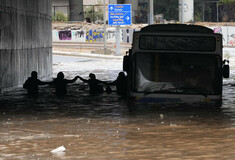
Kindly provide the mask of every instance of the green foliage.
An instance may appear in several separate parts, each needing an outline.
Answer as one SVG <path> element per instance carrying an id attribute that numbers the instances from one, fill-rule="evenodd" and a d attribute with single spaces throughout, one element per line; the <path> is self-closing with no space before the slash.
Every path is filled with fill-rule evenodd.
<path id="1" fill-rule="evenodd" d="M 158 14 L 162 14 L 164 15 L 164 19 L 169 20 L 178 20 L 178 14 L 179 16 L 178 9 L 178 0 L 157 0 L 159 1 L 154 1 L 155 15 Z"/>
<path id="2" fill-rule="evenodd" d="M 219 21 L 235 21 L 235 0 L 219 0 L 219 3 L 216 3 L 216 1 L 202 0 L 194 0 L 194 20 L 197 21 L 203 21 L 201 20 L 213 22 L 217 21 L 217 13 L 219 14 Z M 179 11 L 178 8 L 178 0 L 155 0 L 154 3 L 155 12 L 154 15 L 160 14 L 164 14 L 164 19 L 169 20 L 178 20 Z M 217 6 L 219 10 L 218 13 L 217 11 Z"/>
<path id="3" fill-rule="evenodd" d="M 65 22 L 63 21 L 68 21 L 68 17 L 66 16 L 61 12 L 57 12 L 56 15 L 57 16 L 52 16 L 52 20 L 55 21 L 60 21 Z"/>
<path id="4" fill-rule="evenodd" d="M 224 4 L 230 4 L 235 3 L 235 0 L 220 0 L 220 2 L 222 2 Z"/>
<path id="5" fill-rule="evenodd" d="M 90 6 L 84 9 L 85 13 L 84 12 L 85 18 L 90 18 L 91 22 L 94 22 L 98 20 L 103 20 L 103 7 L 101 6 Z"/>
<path id="6" fill-rule="evenodd" d="M 229 21 L 234 22 L 235 20 L 235 0 L 220 0 L 220 2 L 221 2 L 219 6 L 220 14 L 222 21 L 227 22 Z"/>
<path id="7" fill-rule="evenodd" d="M 195 8 L 195 10 L 194 17 L 195 21 L 202 21 L 203 13 L 201 10 L 201 8 Z"/>
<path id="8" fill-rule="evenodd" d="M 52 21 L 55 21 L 55 16 L 52 16 Z"/>
<path id="9" fill-rule="evenodd" d="M 217 5 L 216 1 L 210 1 L 206 0 L 208 1 L 202 0 L 194 0 L 194 20 L 197 21 L 204 21 L 202 20 L 209 22 L 216 22 L 217 20 Z M 221 18 L 222 17 L 219 17 L 219 22 Z M 219 12 L 218 12 L 219 14 L 221 13 Z"/>

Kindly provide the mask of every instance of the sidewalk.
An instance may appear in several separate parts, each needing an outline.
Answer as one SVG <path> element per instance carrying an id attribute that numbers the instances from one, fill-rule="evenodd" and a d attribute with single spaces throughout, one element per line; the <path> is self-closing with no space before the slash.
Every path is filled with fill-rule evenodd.
<path id="1" fill-rule="evenodd" d="M 106 55 L 102 54 L 86 53 L 82 53 L 70 51 L 65 51 L 53 50 L 52 53 L 54 55 L 63 55 L 70 56 L 85 57 L 95 58 L 108 59 L 123 59 L 123 55 Z"/>

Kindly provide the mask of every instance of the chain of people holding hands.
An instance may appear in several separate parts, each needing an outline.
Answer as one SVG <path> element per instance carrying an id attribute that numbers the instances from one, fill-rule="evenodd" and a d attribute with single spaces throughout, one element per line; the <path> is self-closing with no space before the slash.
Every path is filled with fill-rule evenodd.
<path id="1" fill-rule="evenodd" d="M 57 77 L 53 79 L 53 81 L 48 82 L 42 81 L 38 79 L 38 74 L 35 70 L 31 72 L 31 77 L 28 78 L 23 85 L 23 86 L 27 91 L 28 95 L 33 96 L 37 96 L 39 91 L 39 86 L 42 85 L 54 85 L 56 95 L 61 96 L 63 96 L 67 94 L 67 86 L 69 83 L 73 83 L 78 79 L 79 79 L 83 82 L 88 84 L 89 86 L 89 90 L 90 94 L 100 94 L 104 92 L 104 89 L 103 84 L 107 86 L 105 90 L 108 93 L 112 92 L 112 90 L 110 86 L 115 86 L 116 88 L 116 93 L 120 96 L 121 96 L 125 97 L 127 92 L 127 77 L 124 72 L 119 72 L 117 79 L 111 82 L 101 81 L 103 80 L 96 79 L 96 75 L 92 73 L 89 74 L 89 79 L 86 79 L 79 76 L 77 76 L 72 79 L 66 79 L 63 72 L 58 72 Z"/>

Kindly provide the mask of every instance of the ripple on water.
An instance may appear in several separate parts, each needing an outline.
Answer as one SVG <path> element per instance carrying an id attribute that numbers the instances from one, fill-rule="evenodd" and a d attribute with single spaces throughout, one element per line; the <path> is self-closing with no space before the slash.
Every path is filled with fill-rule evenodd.
<path id="1" fill-rule="evenodd" d="M 0 143 L 1 159 L 77 159 L 80 157 L 82 159 L 233 159 L 235 155 L 234 151 L 235 147 L 235 111 L 234 102 L 235 102 L 233 90 L 229 85 L 224 87 L 223 104 L 221 108 L 196 107 L 182 106 L 174 107 L 143 105 L 138 106 L 131 110 L 128 109 L 125 101 L 117 97 L 115 93 L 109 94 L 105 93 L 99 96 L 90 96 L 86 86 L 84 90 L 80 90 L 81 84 L 79 83 L 68 86 L 68 95 L 63 98 L 59 98 L 55 96 L 53 87 L 42 87 L 38 98 L 28 98 L 24 90 L 20 89 L 13 93 L 7 93 L 0 96 L 0 134 L 1 138 Z M 67 149 L 62 155 L 53 155 L 50 151 L 62 145 Z"/>

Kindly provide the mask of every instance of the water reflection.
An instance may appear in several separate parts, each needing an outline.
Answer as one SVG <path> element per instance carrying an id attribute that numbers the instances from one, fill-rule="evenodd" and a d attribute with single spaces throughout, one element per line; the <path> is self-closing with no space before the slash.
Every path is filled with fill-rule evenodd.
<path id="1" fill-rule="evenodd" d="M 225 96 L 221 108 L 209 108 L 205 106 L 197 107 L 182 106 L 178 107 L 164 107 L 144 106 L 140 105 L 130 111 L 126 106 L 126 102 L 118 97 L 114 93 L 108 94 L 104 93 L 103 96 L 90 96 L 88 90 L 86 92 L 79 90 L 79 84 L 68 86 L 68 95 L 61 99 L 57 98 L 54 93 L 54 89 L 45 87 L 41 88 L 40 96 L 35 99 L 28 98 L 24 90 L 20 89 L 13 93 L 7 93 L 0 97 L 1 104 L 0 113 L 1 134 L 0 147 L 1 153 L 0 158 L 9 159 L 105 159 L 210 159 L 233 159 L 235 155 L 234 152 L 235 147 L 234 110 L 230 86 L 225 86 Z M 64 144 L 66 151 L 53 155 L 50 151 Z"/>
<path id="2" fill-rule="evenodd" d="M 41 87 L 37 98 L 29 98 L 25 90 L 20 88 L 13 92 L 9 92 L 0 96 L 0 159 L 91 159 L 100 159 L 104 160 L 117 159 L 180 159 L 234 159 L 235 155 L 235 103 L 234 86 L 229 82 L 224 84 L 224 89 L 222 106 L 219 108 L 204 106 L 196 107 L 181 105 L 177 107 L 173 106 L 167 106 L 139 105 L 130 110 L 127 106 L 125 101 L 119 97 L 114 93 L 109 94 L 105 93 L 101 96 L 90 96 L 88 86 L 84 86 L 79 83 L 68 85 L 68 93 L 65 97 L 61 98 L 56 97 L 54 88 L 46 86 Z M 104 76 L 104 80 L 115 79 L 120 70 L 96 70 L 91 72 Z M 88 75 L 89 71 L 83 70 L 81 71 L 63 71 L 70 78 L 76 75 Z M 62 145 L 67 149 L 63 152 L 55 154 L 51 153 L 52 150 Z"/>

